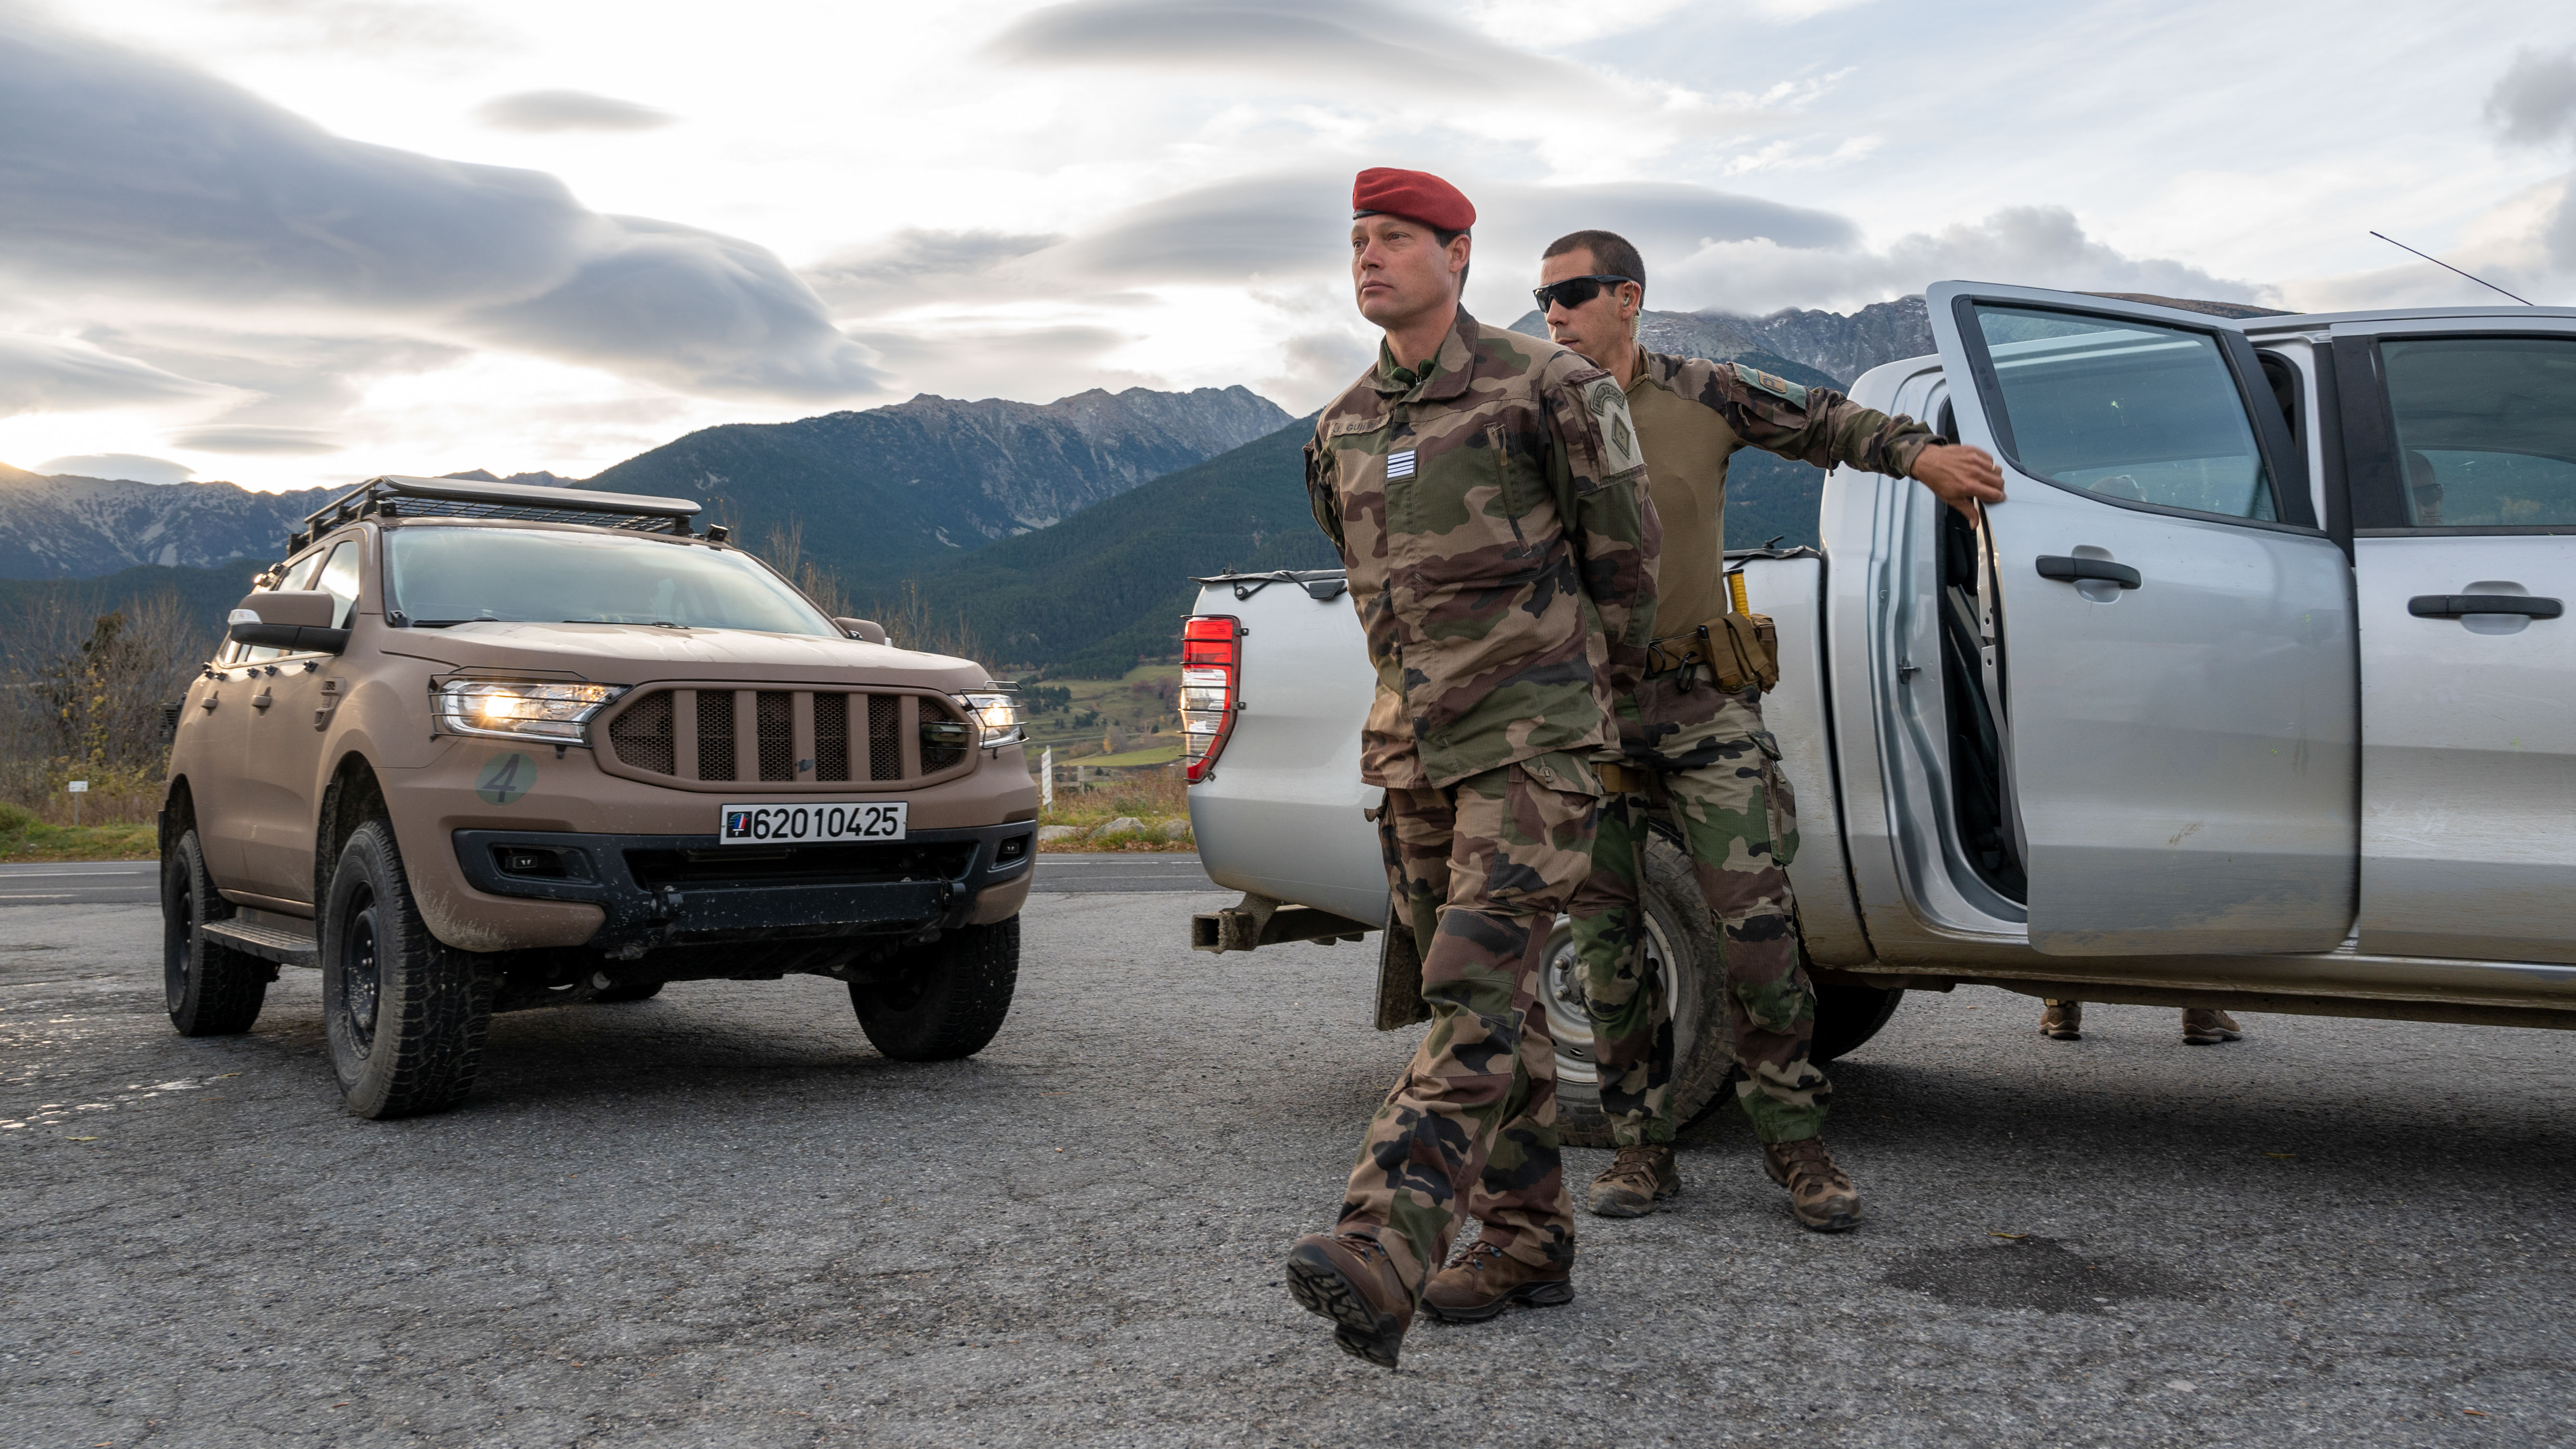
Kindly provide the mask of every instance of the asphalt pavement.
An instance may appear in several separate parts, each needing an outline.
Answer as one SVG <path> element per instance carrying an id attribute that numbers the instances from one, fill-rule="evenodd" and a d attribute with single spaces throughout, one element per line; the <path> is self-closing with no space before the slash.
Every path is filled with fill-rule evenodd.
<path id="1" fill-rule="evenodd" d="M 1187 950 L 1185 919 L 1225 893 L 1046 890 L 1031 899 L 1018 1004 L 998 1040 L 974 1060 L 919 1067 L 875 1055 L 830 982 L 684 983 L 643 1004 L 542 1009 L 495 1019 L 482 1087 L 449 1115 L 378 1124 L 342 1112 L 323 1056 L 317 976 L 290 970 L 246 1037 L 183 1041 L 160 1011 L 155 912 L 142 901 L 15 902 L 0 932 L 0 1446 L 229 1445 L 1585 1445 L 2547 1444 L 2576 1442 L 2576 1038 L 2535 1031 L 2257 1016 L 2242 1044 L 2186 1049 L 2171 1010 L 2093 1008 L 2081 1044 L 2039 1040 L 2036 1002 L 1983 989 L 1910 997 L 1881 1037 L 1838 1066 L 1831 1143 L 1867 1195 L 1864 1227 L 1838 1238 L 1799 1232 L 1731 1108 L 1685 1133 L 1675 1210 L 1640 1222 L 1581 1221 L 1576 1301 L 1471 1327 L 1417 1326 L 1394 1375 L 1345 1359 L 1278 1284 L 1286 1243 L 1329 1222 L 1363 1124 L 1416 1038 L 1370 1031 L 1373 949 L 1299 944 L 1221 958 Z M 1163 874 L 1186 856 L 1101 864 L 1046 858 L 1041 880 Z M 1568 1153 L 1578 1184 L 1607 1157 Z"/>
<path id="2" fill-rule="evenodd" d="M 116 904 L 158 904 L 158 863 L 146 862 L 99 862 L 0 864 L 0 913 L 17 907 Z M 0 914 L 0 941 L 6 941 L 6 916 Z"/>

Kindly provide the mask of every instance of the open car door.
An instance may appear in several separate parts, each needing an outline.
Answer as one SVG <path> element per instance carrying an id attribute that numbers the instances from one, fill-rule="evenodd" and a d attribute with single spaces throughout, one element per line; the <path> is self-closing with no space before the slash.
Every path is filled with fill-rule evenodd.
<path id="1" fill-rule="evenodd" d="M 2258 356 L 2228 320 L 2165 307 L 2023 288 L 1942 282 L 1926 292 L 1962 440 L 1993 451 L 2007 474 L 2009 501 L 1986 510 L 1981 540 L 1997 586 L 2001 647 L 1993 667 L 2008 765 L 2006 819 L 2018 816 L 2031 946 L 2060 956 L 2330 951 L 2345 939 L 2354 917 L 2358 842 L 2356 641 L 2348 559 L 2316 524 L 2304 460 Z"/>

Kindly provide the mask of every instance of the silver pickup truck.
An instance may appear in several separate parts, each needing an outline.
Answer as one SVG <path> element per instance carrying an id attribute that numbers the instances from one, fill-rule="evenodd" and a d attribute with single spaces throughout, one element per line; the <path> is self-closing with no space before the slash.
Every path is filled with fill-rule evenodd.
<path id="1" fill-rule="evenodd" d="M 2562 1028 L 2576 1026 L 2576 629 L 2562 602 L 2576 587 L 2576 309 L 2465 308 L 2234 319 L 2082 294 L 1948 282 L 1927 291 L 1939 353 L 1874 368 L 1852 387 L 1855 402 L 1923 418 L 2004 460 L 2011 499 L 1971 525 L 1910 482 L 1838 468 L 1824 485 L 1819 548 L 1728 554 L 1781 634 L 1782 680 L 1764 706 L 1797 796 L 1802 845 L 1790 870 L 1820 991 L 1817 1056 L 1849 1053 L 1884 1025 L 1902 993 L 1972 983 L 2082 1000 Z M 1192 819 L 1208 874 L 1245 900 L 1192 923 L 1202 950 L 1355 940 L 1385 925 L 1388 894 L 1356 751 L 1374 677 L 1339 573 L 1210 577 L 1184 634 Z M 1713 935 L 1678 848 L 1658 840 L 1648 860 L 1650 943 L 1675 1006 L 1677 1108 L 1685 1118 L 1712 1103 L 1727 1071 Z M 1580 981 L 1560 922 L 1548 995 L 1569 1141 L 1600 1141 Z M 1423 1016 L 1407 932 L 1380 933 L 1379 1027 Z"/>

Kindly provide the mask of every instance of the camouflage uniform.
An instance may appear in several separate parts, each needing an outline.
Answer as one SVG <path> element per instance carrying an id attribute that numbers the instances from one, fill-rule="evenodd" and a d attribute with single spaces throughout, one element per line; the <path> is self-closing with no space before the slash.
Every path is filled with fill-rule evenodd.
<path id="1" fill-rule="evenodd" d="M 1646 789 L 1605 798 L 1592 871 L 1569 904 L 1589 999 L 1603 1107 L 1619 1146 L 1672 1141 L 1669 1097 L 1674 1045 L 1662 984 L 1644 981 L 1639 876 L 1650 816 L 1661 813 L 1687 845 L 1698 886 L 1721 927 L 1736 1094 L 1765 1145 L 1817 1137 L 1828 1108 L 1830 1082 L 1809 1060 L 1816 996 L 1802 963 L 1787 869 L 1797 849 L 1794 802 L 1780 769 L 1778 744 L 1763 726 L 1758 689 L 1723 695 L 1702 668 L 1670 667 L 1695 627 L 1724 613 L 1723 512 L 1726 458 L 1747 444 L 1826 468 L 1840 463 L 1903 477 L 1933 434 L 1920 423 L 1858 407 L 1831 390 L 1804 388 L 1741 365 L 1641 352 L 1638 372 L 1627 391 L 1653 475 L 1652 498 L 1665 527 L 1656 633 L 1662 644 L 1641 690 L 1620 702 L 1624 754 L 1649 772 Z"/>
<path id="2" fill-rule="evenodd" d="M 1522 1260 L 1539 1265 L 1571 1258 L 1574 1228 L 1554 1131 L 1554 1051 L 1538 996 L 1545 942 L 1555 915 L 1589 867 L 1600 785 L 1586 758 L 1615 742 L 1610 693 L 1640 678 L 1653 608 L 1656 529 L 1626 398 L 1606 373 L 1555 344 L 1480 325 L 1462 310 L 1435 358 L 1408 369 L 1389 356 L 1323 411 L 1305 456 L 1315 518 L 1340 549 L 1379 683 L 1363 733 L 1363 779 L 1387 788 L 1380 824 L 1397 919 L 1415 932 L 1433 1024 L 1371 1123 L 1347 1190 L 1340 1229 L 1375 1236 L 1414 1295 L 1446 1258 L 1462 1195 L 1484 1184 L 1487 1236 Z"/>

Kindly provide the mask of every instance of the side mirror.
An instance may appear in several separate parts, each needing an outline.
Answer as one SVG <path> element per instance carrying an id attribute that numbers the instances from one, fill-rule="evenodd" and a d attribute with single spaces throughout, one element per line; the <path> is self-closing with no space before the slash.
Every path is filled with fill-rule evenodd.
<path id="1" fill-rule="evenodd" d="M 864 619 L 840 617 L 833 620 L 848 636 L 870 643 L 883 644 L 888 642 L 887 631 L 877 622 Z"/>
<path id="2" fill-rule="evenodd" d="M 339 603 L 333 594 L 321 591 L 262 591 L 247 596 L 229 614 L 227 636 L 235 643 L 294 652 L 342 653 L 348 647 L 350 630 L 330 627 Z"/>

